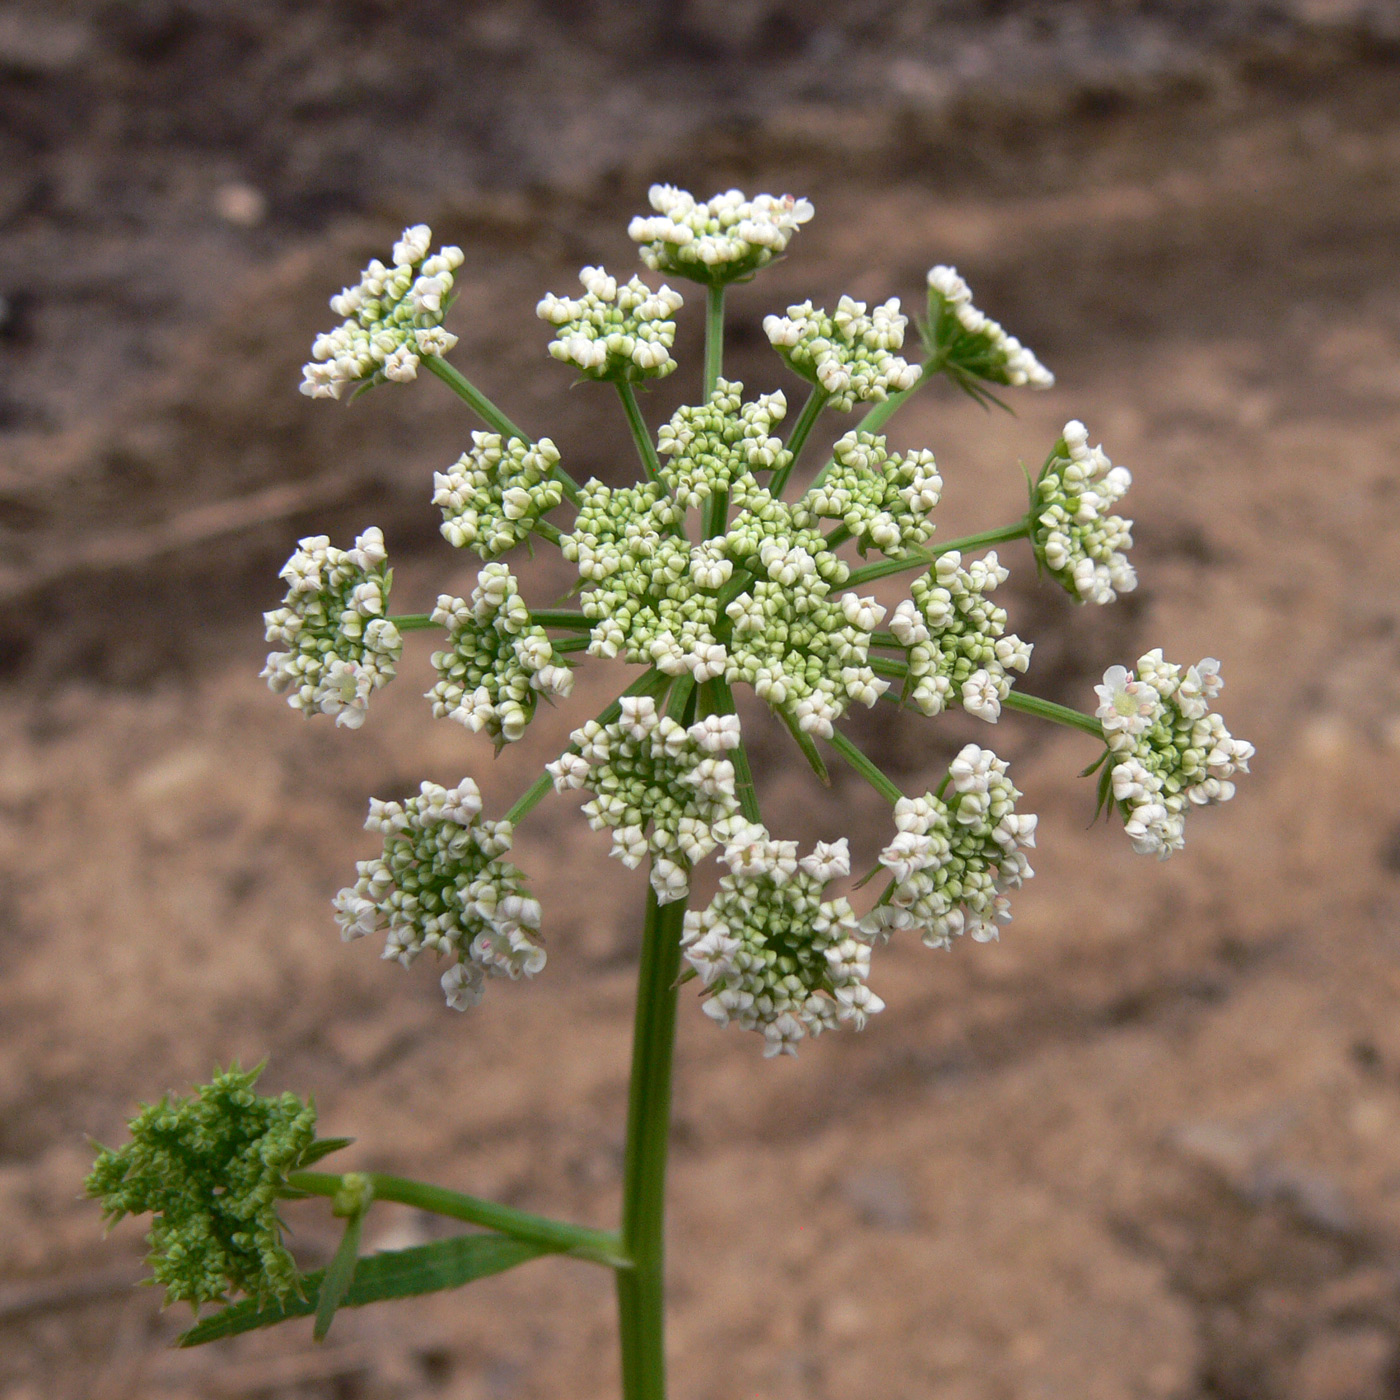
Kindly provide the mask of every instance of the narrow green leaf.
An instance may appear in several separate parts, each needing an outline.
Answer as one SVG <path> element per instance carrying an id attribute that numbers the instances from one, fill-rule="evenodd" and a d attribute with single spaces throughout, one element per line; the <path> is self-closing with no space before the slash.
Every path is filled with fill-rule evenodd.
<path id="1" fill-rule="evenodd" d="M 298 1168 L 305 1168 L 315 1164 L 334 1152 L 342 1150 L 352 1144 L 356 1139 L 346 1137 L 324 1138 L 315 1140 L 302 1155 L 298 1164 Z"/>
<path id="2" fill-rule="evenodd" d="M 313 1337 L 318 1342 L 324 1339 L 355 1274 L 364 1215 L 358 1213 L 348 1218 L 340 1244 L 330 1266 L 326 1270 L 318 1291 Z"/>
<path id="3" fill-rule="evenodd" d="M 356 1307 L 379 1301 L 412 1296 L 455 1288 L 555 1251 L 494 1233 L 464 1234 L 422 1246 L 361 1257 L 339 1306 Z M 324 1273 L 319 1271 L 303 1277 L 304 1296 L 261 1305 L 254 1298 L 239 1302 L 199 1322 L 178 1339 L 179 1346 L 191 1347 L 313 1314 L 317 1310 Z"/>

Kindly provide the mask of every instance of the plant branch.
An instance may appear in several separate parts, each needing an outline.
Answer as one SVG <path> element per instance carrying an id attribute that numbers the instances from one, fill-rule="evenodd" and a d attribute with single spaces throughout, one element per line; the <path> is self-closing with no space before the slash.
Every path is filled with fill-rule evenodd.
<path id="1" fill-rule="evenodd" d="M 1003 706 L 1058 723 L 1081 731 L 1103 742 L 1105 738 L 1103 726 L 1097 718 L 1061 704 L 1013 689 L 1002 701 Z"/>
<path id="2" fill-rule="evenodd" d="M 708 403 L 715 390 L 722 373 L 725 285 L 720 284 L 707 286 L 705 337 L 705 350 L 702 403 Z"/>
<path id="3" fill-rule="evenodd" d="M 661 480 L 659 459 L 653 442 L 638 405 L 632 385 L 624 380 L 616 380 L 616 386 L 642 463 L 649 479 L 656 482 Z"/>
<path id="4" fill-rule="evenodd" d="M 753 778 L 752 769 L 743 738 L 730 755 L 735 774 L 737 795 L 744 818 L 753 823 L 763 824 Z M 716 677 L 705 683 L 712 703 L 711 712 L 724 715 L 737 713 L 731 687 L 725 677 Z"/>
<path id="5" fill-rule="evenodd" d="M 845 734 L 838 730 L 829 737 L 828 742 L 851 768 L 861 775 L 871 786 L 892 804 L 902 799 L 904 795 L 901 789 L 888 778 L 878 766 L 859 750 Z"/>
<path id="6" fill-rule="evenodd" d="M 828 392 L 819 385 L 814 385 L 805 402 L 786 445 L 786 449 L 791 455 L 787 464 L 773 476 L 769 483 L 768 489 L 775 498 L 780 497 L 805 445 L 807 439 L 830 396 Z"/>

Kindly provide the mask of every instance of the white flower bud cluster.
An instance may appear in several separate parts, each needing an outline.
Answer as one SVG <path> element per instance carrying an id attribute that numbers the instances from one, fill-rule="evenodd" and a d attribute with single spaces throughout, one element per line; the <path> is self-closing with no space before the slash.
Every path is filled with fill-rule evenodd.
<path id="1" fill-rule="evenodd" d="M 935 529 L 928 515 L 941 498 L 942 482 L 932 452 L 918 450 L 902 455 L 886 453 L 884 437 L 852 430 L 833 445 L 834 464 L 820 485 L 813 488 L 800 502 L 797 518 L 807 524 L 808 517 L 840 519 L 863 550 L 873 547 L 894 557 L 926 543 Z"/>
<path id="2" fill-rule="evenodd" d="M 308 717 L 319 712 L 336 716 L 337 725 L 358 729 L 364 722 L 371 693 L 391 681 L 404 646 L 399 631 L 385 616 L 393 572 L 387 568 L 382 531 L 372 526 L 359 536 L 350 552 L 333 547 L 326 536 L 305 537 L 279 574 L 289 585 L 283 607 L 264 613 L 267 641 L 290 649 L 269 653 L 262 675 L 273 692 L 288 695 L 288 704 Z"/>
<path id="3" fill-rule="evenodd" d="M 946 365 L 967 376 L 1014 387 L 1028 386 L 1034 389 L 1049 389 L 1055 378 L 1023 344 L 973 305 L 970 287 L 952 266 L 938 265 L 928 271 L 930 348 L 943 352 Z"/>
<path id="4" fill-rule="evenodd" d="M 533 715 L 539 695 L 566 697 L 572 690 L 573 672 L 556 653 L 544 629 L 534 624 L 509 567 L 498 562 L 483 566 L 469 601 L 441 594 L 431 617 L 448 631 L 451 648 L 433 653 L 431 661 L 441 678 L 427 694 L 435 716 L 453 719 L 475 733 L 484 730 L 500 745 L 520 739 Z"/>
<path id="5" fill-rule="evenodd" d="M 660 904 L 683 899 L 688 893 L 690 868 L 717 845 L 719 823 L 738 812 L 733 764 L 722 754 L 738 745 L 738 717 L 710 717 L 687 728 L 659 711 L 651 697 L 623 697 L 620 719 L 605 726 L 593 720 L 572 734 L 572 750 L 547 767 L 558 791 L 586 789 L 595 795 L 582 809 L 594 831 L 609 828 L 614 832 L 611 854 L 632 869 L 651 856 L 650 881 Z"/>
<path id="6" fill-rule="evenodd" d="M 927 947 L 950 947 L 953 939 L 966 933 L 980 943 L 998 938 L 998 925 L 1011 920 L 1008 892 L 1033 875 L 1023 849 L 1034 847 L 1037 816 L 1015 812 L 1015 804 L 1021 795 L 1006 775 L 1007 765 L 993 753 L 970 743 L 962 749 L 948 769 L 953 793 L 947 800 L 933 793 L 897 801 L 894 811 L 897 834 L 878 859 L 895 877 L 882 900 L 861 923 L 869 935 L 920 928 Z"/>
<path id="7" fill-rule="evenodd" d="M 668 376 L 678 366 L 670 353 L 676 330 L 674 318 L 684 299 L 665 284 L 655 293 L 636 277 L 623 285 L 599 267 L 584 267 L 579 276 L 586 293 L 579 300 L 548 294 L 537 305 L 537 316 L 556 327 L 557 335 L 548 348 L 552 357 L 575 366 L 587 377 L 599 380 L 633 381 Z"/>
<path id="8" fill-rule="evenodd" d="M 562 501 L 562 483 L 552 474 L 561 457 L 549 437 L 532 444 L 518 438 L 507 439 L 496 433 L 472 431 L 472 447 L 446 472 L 435 472 L 433 504 L 440 507 L 444 517 L 441 532 L 452 546 L 471 548 L 484 560 L 494 559 L 527 539 L 537 522 Z"/>
<path id="9" fill-rule="evenodd" d="M 1132 546 L 1132 521 L 1106 512 L 1125 494 L 1132 481 L 1127 468 L 1113 465 L 1100 446 L 1089 448 L 1085 426 L 1075 419 L 1065 426 L 1062 438 L 1033 488 L 1031 506 L 1032 528 L 1031 541 L 1040 562 L 1076 600 L 1105 604 L 1136 588 L 1137 576 L 1124 551 Z"/>
<path id="10" fill-rule="evenodd" d="M 335 900 L 336 916 L 346 942 L 380 930 L 388 931 L 383 956 L 407 967 L 425 949 L 457 959 L 441 981 L 449 1005 L 461 1011 L 480 1002 L 486 977 L 532 977 L 544 967 L 547 953 L 537 942 L 541 908 L 525 889 L 522 872 L 501 858 L 512 845 L 512 824 L 483 820 L 480 791 L 469 777 L 450 790 L 425 781 L 418 796 L 403 803 L 371 800 L 366 827 L 385 836 L 382 856 L 358 863 L 356 885 L 342 889 Z"/>
<path id="11" fill-rule="evenodd" d="M 1110 667 L 1096 691 L 1101 702 L 1096 712 L 1104 727 L 1111 767 L 1108 779 L 1135 851 L 1165 859 L 1183 846 L 1185 819 L 1190 807 L 1224 803 L 1235 795 L 1234 775 L 1247 772 L 1254 745 L 1232 737 L 1218 714 L 1211 712 L 1208 704 L 1223 688 L 1218 661 L 1210 657 L 1186 668 L 1165 661 L 1159 648 L 1139 658 L 1135 674 L 1122 666 Z"/>
<path id="12" fill-rule="evenodd" d="M 893 353 L 902 347 L 908 320 L 900 311 L 899 299 L 894 297 L 868 314 L 866 304 L 842 295 L 834 316 L 815 308 L 811 301 L 789 307 L 785 316 L 771 315 L 764 318 L 764 329 L 771 342 L 796 373 L 830 393 L 829 407 L 848 412 L 856 401 L 877 402 L 916 384 L 922 369 Z"/>
<path id="13" fill-rule="evenodd" d="M 719 892 L 705 909 L 686 912 L 682 942 L 685 958 L 698 973 L 705 995 L 703 1010 L 721 1026 L 734 1022 L 765 1037 L 765 1057 L 795 1053 L 800 1040 L 846 1023 L 859 1031 L 885 1004 L 867 985 L 872 950 L 846 899 L 822 900 L 825 885 L 850 873 L 847 840 L 817 844 L 812 854 L 798 860 L 796 843 L 773 840 L 765 828 L 737 816 L 724 825 L 724 858 L 732 873 L 721 879 Z"/>
<path id="14" fill-rule="evenodd" d="M 658 433 L 657 449 L 662 459 L 661 476 L 684 510 L 696 507 L 717 492 L 726 492 L 741 475 L 784 469 L 791 457 L 772 430 L 786 415 L 787 403 L 781 391 L 760 397 L 748 405 L 742 402 L 743 383 L 720 379 L 707 405 L 682 407 Z"/>
<path id="15" fill-rule="evenodd" d="M 649 202 L 656 215 L 633 217 L 628 234 L 640 246 L 640 258 L 650 269 L 713 285 L 746 278 L 781 255 L 798 227 L 812 218 L 815 209 L 807 199 L 761 194 L 750 200 L 734 189 L 701 203 L 686 191 L 658 183 L 649 189 Z"/>
<path id="16" fill-rule="evenodd" d="M 440 328 L 454 281 L 453 274 L 465 258 L 460 248 L 448 245 L 430 258 L 431 231 L 425 224 L 408 228 L 393 249 L 391 269 L 376 259 L 362 272 L 360 282 L 330 299 L 331 310 L 346 318 L 336 330 L 321 334 L 313 341 L 312 360 L 303 367 L 302 394 L 339 399 L 348 385 L 387 380 L 406 382 L 415 379 L 421 355 L 445 355 L 456 343 L 458 337 Z"/>
<path id="17" fill-rule="evenodd" d="M 960 553 L 953 551 L 939 556 L 932 570 L 914 581 L 911 598 L 900 603 L 891 618 L 890 630 L 899 645 L 907 648 L 910 680 L 909 698 L 926 715 L 935 715 L 954 703 L 987 722 L 996 722 L 1013 682 L 1010 672 L 1026 672 L 1033 646 L 1006 632 L 1007 613 L 987 598 L 1010 574 L 993 552 L 963 568 Z"/>
<path id="18" fill-rule="evenodd" d="M 844 582 L 850 570 L 826 544 L 821 532 L 796 525 L 794 508 L 773 498 L 766 490 L 742 481 L 734 499 L 743 506 L 722 543 L 728 558 L 757 576 L 755 583 L 725 606 L 730 626 L 728 681 L 745 683 L 772 706 L 785 712 L 801 731 L 829 739 L 834 723 L 854 700 L 871 707 L 889 686 L 867 665 L 871 634 L 883 619 L 886 611 L 872 598 L 849 593 L 832 597 L 832 588 Z"/>

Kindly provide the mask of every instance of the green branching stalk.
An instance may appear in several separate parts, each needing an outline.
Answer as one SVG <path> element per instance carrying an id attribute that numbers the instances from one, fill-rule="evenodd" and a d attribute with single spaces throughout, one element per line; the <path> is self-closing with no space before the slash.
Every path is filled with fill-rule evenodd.
<path id="1" fill-rule="evenodd" d="M 518 438 L 528 443 L 533 443 L 533 439 L 520 428 L 482 392 L 445 359 L 437 355 L 427 355 L 421 360 L 436 376 L 463 399 L 492 430 L 508 438 Z M 554 474 L 564 487 L 565 494 L 572 502 L 579 499 L 579 486 L 562 467 L 555 466 Z"/>
<path id="2" fill-rule="evenodd" d="M 744 817 L 749 821 L 761 824 L 762 820 L 750 762 L 743 740 L 729 755 L 735 771 L 736 791 Z M 722 677 L 716 677 L 706 683 L 702 690 L 708 695 L 710 702 L 709 712 L 723 715 L 737 713 L 732 692 L 727 680 Z"/>
<path id="3" fill-rule="evenodd" d="M 660 906 L 654 890 L 648 890 L 637 992 L 624 1171 L 622 1248 L 633 1267 L 617 1274 L 623 1392 L 626 1400 L 663 1400 L 666 1395 L 664 1245 L 665 1193 L 676 1011 L 681 958 L 680 935 L 686 906 L 684 900 Z"/>
<path id="4" fill-rule="evenodd" d="M 725 288 L 723 284 L 707 286 L 705 337 L 705 351 L 702 402 L 708 402 L 713 393 L 722 374 L 724 325 Z"/>
<path id="5" fill-rule="evenodd" d="M 819 385 L 814 385 L 805 402 L 785 448 L 791 455 L 786 465 L 772 477 L 768 489 L 775 498 L 780 497 L 795 467 L 807 440 L 830 396 L 828 392 Z"/>
<path id="6" fill-rule="evenodd" d="M 660 465 L 655 446 L 639 407 L 632 384 L 625 380 L 617 380 L 616 385 L 643 467 L 651 481 L 661 481 Z"/>
<path id="7" fill-rule="evenodd" d="M 1102 723 L 1099 719 L 1055 702 L 1013 689 L 1002 701 L 1004 707 L 1032 715 L 1079 730 L 1103 742 L 1105 737 Z"/>
<path id="8" fill-rule="evenodd" d="M 429 614 L 410 614 L 412 615 L 392 616 L 388 618 L 401 633 L 422 630 L 439 629 L 444 625 L 436 621 Z"/>
<path id="9" fill-rule="evenodd" d="M 1029 523 L 1025 518 L 1010 525 L 939 543 L 925 550 L 916 551 L 904 556 L 880 560 L 852 571 L 845 586 L 855 587 L 903 572 L 928 568 L 941 556 L 955 551 L 964 553 L 994 544 L 1012 541 L 1026 537 L 1029 532 Z M 839 530 L 827 539 L 830 544 Z"/>
<path id="10" fill-rule="evenodd" d="M 845 734 L 838 730 L 833 733 L 828 742 L 851 768 L 859 774 L 878 792 L 892 804 L 898 802 L 904 795 L 901 790 L 876 764 L 860 751 Z"/>
<path id="11" fill-rule="evenodd" d="M 562 1222 L 411 1179 L 380 1173 L 365 1173 L 375 1200 L 394 1202 L 489 1229 L 511 1237 L 619 1269 L 629 1269 L 629 1259 L 617 1234 Z M 312 1195 L 334 1198 L 344 1187 L 344 1175 L 316 1172 L 292 1172 L 287 1183 L 293 1190 Z"/>
<path id="12" fill-rule="evenodd" d="M 539 609 L 531 609 L 531 622 L 544 628 L 589 631 L 594 623 L 581 612 L 573 610 Z"/>

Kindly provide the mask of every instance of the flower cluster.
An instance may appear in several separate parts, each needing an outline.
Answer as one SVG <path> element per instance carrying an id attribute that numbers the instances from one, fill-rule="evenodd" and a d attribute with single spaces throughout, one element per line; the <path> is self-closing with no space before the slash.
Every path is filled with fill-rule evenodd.
<path id="1" fill-rule="evenodd" d="M 427 694 L 435 716 L 452 718 L 474 732 L 485 730 L 499 744 L 516 741 L 524 734 L 540 694 L 565 697 L 572 691 L 573 671 L 557 656 L 544 629 L 533 623 L 515 578 L 504 563 L 485 564 L 469 600 L 441 594 L 431 619 L 447 629 L 451 647 L 433 654 L 431 661 L 441 678 Z"/>
<path id="2" fill-rule="evenodd" d="M 973 305 L 970 287 L 952 266 L 937 265 L 927 273 L 929 312 L 928 338 L 930 351 L 940 356 L 946 367 L 957 374 L 1008 386 L 1046 389 L 1052 386 L 1055 378 L 1037 359 L 1031 351 Z"/>
<path id="3" fill-rule="evenodd" d="M 722 755 L 740 743 L 738 716 L 710 716 L 688 727 L 659 712 L 653 698 L 631 695 L 622 699 L 620 719 L 605 726 L 593 720 L 571 735 L 573 749 L 548 766 L 557 790 L 586 789 L 595 795 L 582 809 L 594 831 L 609 827 L 614 832 L 611 854 L 632 869 L 651 856 L 651 883 L 661 904 L 686 898 L 691 867 L 717 845 L 716 826 L 738 811 L 733 764 Z"/>
<path id="4" fill-rule="evenodd" d="M 850 874 L 847 840 L 817 844 L 812 854 L 798 860 L 796 843 L 773 840 L 765 828 L 736 816 L 723 826 L 724 858 L 731 873 L 721 879 L 719 892 L 705 909 L 686 912 L 682 942 L 685 958 L 698 974 L 705 992 L 704 1011 L 722 1026 L 734 1022 L 765 1037 L 765 1057 L 795 1053 L 799 1040 L 845 1023 L 859 1029 L 885 1005 L 867 984 L 872 949 L 846 899 L 822 900 L 827 883 Z"/>
<path id="5" fill-rule="evenodd" d="M 1038 559 L 1074 598 L 1103 605 L 1136 588 L 1136 574 L 1124 551 L 1132 546 L 1131 520 L 1106 512 L 1125 494 L 1132 481 L 1127 468 L 1112 465 L 1101 446 L 1089 448 L 1085 426 L 1076 420 L 1069 422 L 1033 488 L 1031 500 L 1031 540 Z"/>
<path id="6" fill-rule="evenodd" d="M 304 537 L 280 573 L 289 586 L 283 607 L 264 613 L 267 641 L 290 649 L 269 653 L 262 675 L 274 693 L 288 694 L 288 704 L 308 717 L 316 713 L 334 714 L 338 725 L 358 729 L 366 716 L 370 694 L 393 678 L 404 645 L 396 626 L 385 617 L 392 573 L 387 567 L 382 532 L 373 526 L 358 537 L 351 551 L 331 547 L 327 536 Z"/>
<path id="7" fill-rule="evenodd" d="M 86 1183 L 87 1195 L 101 1200 L 105 1216 L 114 1222 L 129 1214 L 155 1214 L 148 1240 L 154 1282 L 164 1286 L 167 1304 L 187 1300 L 195 1309 L 236 1289 L 258 1299 L 285 1298 L 299 1290 L 296 1264 L 283 1244 L 277 1204 L 288 1173 L 314 1159 L 316 1110 L 291 1093 L 270 1099 L 252 1091 L 261 1069 L 244 1072 L 235 1066 L 198 1089 L 195 1098 L 148 1104 L 129 1126 L 132 1141 L 119 1150 L 101 1149 Z"/>
<path id="8" fill-rule="evenodd" d="M 348 385 L 389 380 L 405 382 L 415 379 L 421 355 L 443 355 L 456 344 L 457 337 L 440 328 L 453 285 L 453 274 L 465 257 L 459 247 L 445 245 L 435 256 L 427 257 L 432 232 L 425 224 L 407 228 L 393 250 L 393 268 L 387 268 L 377 258 L 362 272 L 360 282 L 330 299 L 331 310 L 346 318 L 336 330 L 319 335 L 312 344 L 312 360 L 303 367 L 302 394 L 339 399 Z"/>
<path id="9" fill-rule="evenodd" d="M 640 245 L 641 260 L 651 269 L 716 286 L 748 277 L 783 253 L 796 230 L 813 216 L 813 207 L 807 199 L 761 194 L 749 201 L 738 189 L 717 195 L 702 204 L 689 193 L 668 185 L 652 185 L 648 197 L 655 216 L 635 216 L 628 227 L 629 236 Z"/>
<path id="10" fill-rule="evenodd" d="M 1097 712 L 1104 729 L 1110 763 L 1107 780 L 1125 821 L 1125 829 L 1136 851 L 1166 859 L 1184 845 L 1184 824 L 1189 807 L 1224 803 L 1235 795 L 1234 775 L 1247 772 L 1254 746 L 1231 736 L 1219 715 L 1210 711 L 1209 704 L 1224 686 L 1216 659 L 1208 658 L 1186 668 L 1165 661 L 1159 648 L 1139 658 L 1135 673 L 1121 666 L 1110 667 L 1096 691 L 1101 701 Z"/>
<path id="11" fill-rule="evenodd" d="M 1026 672 L 1033 647 L 1013 634 L 1006 634 L 1006 611 L 989 601 L 988 595 L 1010 575 L 993 552 L 963 568 L 960 553 L 954 550 L 938 557 L 931 571 L 914 581 L 911 598 L 900 603 L 891 618 L 890 630 L 898 644 L 908 649 L 909 699 L 926 715 L 936 715 L 953 702 L 987 722 L 995 722 L 1012 685 L 1011 672 Z"/>
<path id="12" fill-rule="evenodd" d="M 862 554 L 872 546 L 893 557 L 924 544 L 933 534 L 934 526 L 927 516 L 941 498 L 942 482 L 932 453 L 922 449 L 902 455 L 886 453 L 884 437 L 853 430 L 842 437 L 833 448 L 833 463 L 822 480 L 799 502 L 798 519 L 805 521 L 806 517 L 838 519 L 857 541 Z"/>
<path id="13" fill-rule="evenodd" d="M 741 476 L 765 470 L 781 471 L 791 459 L 773 429 L 784 417 L 788 406 L 781 390 L 745 404 L 742 399 L 743 384 L 720 379 L 707 405 L 681 407 L 658 433 L 657 449 L 662 459 L 661 478 L 684 510 L 695 507 L 716 494 L 726 493 Z"/>
<path id="14" fill-rule="evenodd" d="M 768 315 L 763 322 L 766 335 L 794 371 L 829 394 L 829 406 L 839 411 L 849 411 L 856 401 L 877 402 L 916 384 L 922 369 L 893 353 L 902 347 L 908 318 L 899 312 L 899 299 L 893 298 L 867 314 L 866 304 L 842 295 L 834 316 L 815 308 L 810 301 L 789 307 L 785 316 Z"/>
<path id="15" fill-rule="evenodd" d="M 407 967 L 425 948 L 457 960 L 441 980 L 448 1004 L 461 1011 L 480 1002 L 486 977 L 531 977 L 544 967 L 547 955 L 536 941 L 541 907 L 526 891 L 521 871 L 501 858 L 512 846 L 513 826 L 508 822 L 481 819 L 482 802 L 476 783 L 466 777 L 453 789 L 423 781 L 419 796 L 402 803 L 372 799 L 365 828 L 385 836 L 382 856 L 357 863 L 358 882 L 340 891 L 335 900 L 336 916 L 346 942 L 383 929 L 387 934 L 383 956 Z"/>
<path id="16" fill-rule="evenodd" d="M 448 471 L 435 473 L 433 502 L 443 513 L 442 535 L 455 547 L 472 549 L 484 560 L 494 559 L 525 541 L 540 519 L 561 502 L 564 487 L 554 473 L 560 459 L 556 446 L 546 437 L 533 444 L 520 438 L 507 439 L 498 433 L 472 431 L 472 447 Z"/>
<path id="17" fill-rule="evenodd" d="M 1021 795 L 1006 776 L 1007 764 L 990 751 L 969 743 L 954 760 L 948 774 L 954 792 L 947 800 L 933 793 L 899 800 L 894 808 L 897 836 L 880 854 L 879 861 L 894 877 L 883 898 L 862 923 L 869 934 L 921 927 L 924 941 L 929 947 L 948 947 L 954 938 L 966 933 L 981 942 L 997 938 L 997 925 L 1011 920 L 1007 892 L 1033 875 L 1023 849 L 1033 847 L 1037 817 L 1015 812 L 1015 802 Z"/>
<path id="18" fill-rule="evenodd" d="M 655 293 L 636 277 L 621 285 L 600 267 L 585 267 L 579 275 L 586 294 L 577 300 L 548 294 L 537 305 L 537 315 L 558 330 L 548 347 L 553 358 L 575 365 L 586 377 L 599 380 L 633 381 L 667 376 L 678 366 L 670 353 L 676 330 L 674 316 L 684 303 L 681 296 L 665 284 Z"/>

